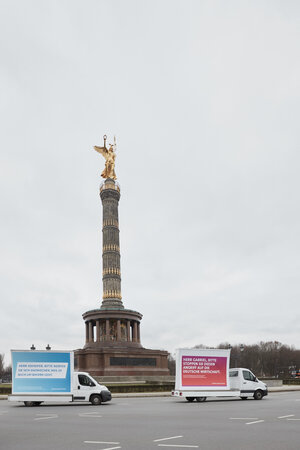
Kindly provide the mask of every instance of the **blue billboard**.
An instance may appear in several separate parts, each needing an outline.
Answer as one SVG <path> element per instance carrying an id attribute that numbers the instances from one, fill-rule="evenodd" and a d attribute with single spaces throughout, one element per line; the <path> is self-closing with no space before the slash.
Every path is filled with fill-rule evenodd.
<path id="1" fill-rule="evenodd" d="M 61 394 L 71 393 L 72 389 L 73 357 L 73 352 L 43 351 L 18 351 L 12 350 L 12 394 L 49 393 Z"/>

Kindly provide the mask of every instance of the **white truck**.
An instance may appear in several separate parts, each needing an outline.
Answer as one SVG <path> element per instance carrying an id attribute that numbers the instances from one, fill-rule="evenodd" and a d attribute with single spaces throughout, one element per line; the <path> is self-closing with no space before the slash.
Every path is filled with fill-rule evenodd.
<path id="1" fill-rule="evenodd" d="M 111 400 L 111 394 L 105 385 L 101 385 L 86 372 L 74 372 L 74 355 L 72 351 L 36 351 L 12 350 L 12 393 L 8 398 L 9 401 L 22 402 L 27 406 L 37 406 L 44 402 L 53 402 L 57 403 L 68 402 L 91 402 L 94 406 Z"/>
<path id="2" fill-rule="evenodd" d="M 203 402 L 209 397 L 239 397 L 244 400 L 251 396 L 258 401 L 268 394 L 267 386 L 257 378 L 249 369 L 243 368 L 233 368 L 229 369 L 230 350 L 218 349 L 178 349 L 176 359 L 176 369 L 175 388 L 171 396 L 185 398 L 190 402 L 194 401 Z"/>

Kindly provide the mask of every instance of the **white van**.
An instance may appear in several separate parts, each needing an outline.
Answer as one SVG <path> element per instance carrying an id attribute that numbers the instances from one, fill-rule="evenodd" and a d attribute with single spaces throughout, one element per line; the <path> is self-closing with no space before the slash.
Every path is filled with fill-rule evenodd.
<path id="1" fill-rule="evenodd" d="M 32 392 L 27 394 L 23 393 L 17 394 L 13 394 L 8 397 L 9 401 L 24 402 L 25 406 L 37 406 L 45 402 L 53 402 L 57 403 L 68 402 L 89 402 L 94 405 L 99 405 L 102 403 L 110 401 L 112 397 L 110 392 L 105 385 L 101 385 L 89 374 L 85 372 L 73 372 L 72 387 L 71 393 L 67 394 L 52 393 L 44 394 L 36 392 Z"/>
<path id="2" fill-rule="evenodd" d="M 243 368 L 233 368 L 229 370 L 229 382 L 230 390 L 211 390 L 207 391 L 201 390 L 176 390 L 172 392 L 172 396 L 185 397 L 187 401 L 191 402 L 195 400 L 199 402 L 203 402 L 209 397 L 239 397 L 245 401 L 248 397 L 252 397 L 256 400 L 261 400 L 264 396 L 268 395 L 267 385 L 259 380 L 249 369 Z"/>
<path id="3" fill-rule="evenodd" d="M 73 377 L 73 401 L 85 401 L 90 402 L 94 405 L 98 405 L 105 402 L 110 401 L 112 397 L 110 392 L 106 386 L 99 384 L 96 380 L 92 378 L 90 374 L 83 372 L 74 372 Z"/>
<path id="4" fill-rule="evenodd" d="M 229 370 L 230 390 L 239 390 L 241 399 L 246 399 L 249 397 L 254 397 L 255 400 L 261 400 L 264 396 L 268 395 L 267 385 L 259 380 L 249 369 L 243 368 L 233 368 Z"/>

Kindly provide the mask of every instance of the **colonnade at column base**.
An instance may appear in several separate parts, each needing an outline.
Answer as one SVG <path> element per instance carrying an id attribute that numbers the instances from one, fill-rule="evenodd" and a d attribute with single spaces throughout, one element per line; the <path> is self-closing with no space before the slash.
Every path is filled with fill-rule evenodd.
<path id="1" fill-rule="evenodd" d="M 138 347 L 142 347 L 140 335 L 140 322 L 142 318 L 142 315 L 136 311 L 125 309 L 110 309 L 98 308 L 100 309 L 90 310 L 83 314 L 83 318 L 85 322 L 86 332 L 86 340 L 84 348 L 121 347 L 125 348 Z"/>
<path id="2" fill-rule="evenodd" d="M 91 375 L 100 376 L 164 376 L 169 375 L 168 362 L 168 351 L 146 349 L 142 347 L 140 332 L 140 322 L 143 316 L 139 312 L 127 309 L 106 309 L 100 308 L 84 312 L 83 317 L 85 322 L 86 332 L 86 340 L 84 348 L 75 350 L 75 366 L 76 370 L 89 372 Z"/>

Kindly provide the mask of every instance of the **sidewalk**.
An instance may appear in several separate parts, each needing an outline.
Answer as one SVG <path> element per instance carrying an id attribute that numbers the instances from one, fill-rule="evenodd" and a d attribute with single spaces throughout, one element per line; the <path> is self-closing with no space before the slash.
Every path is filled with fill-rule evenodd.
<path id="1" fill-rule="evenodd" d="M 300 391 L 300 385 L 281 385 L 283 386 L 269 387 L 268 389 L 269 393 L 274 392 L 294 391 Z"/>
<path id="2" fill-rule="evenodd" d="M 112 394 L 114 399 L 115 398 L 121 398 L 148 397 L 171 397 L 171 392 L 142 392 L 138 393 L 116 393 Z M 281 386 L 275 387 L 270 387 L 268 388 L 269 394 L 273 393 L 274 392 L 283 392 L 300 391 L 300 385 L 285 385 Z M 6 395 L 0 395 L 0 400 L 7 400 L 8 396 Z"/>
<path id="3" fill-rule="evenodd" d="M 112 394 L 113 398 L 119 398 L 138 397 L 171 397 L 171 392 L 152 392 L 146 393 L 116 393 Z M 300 385 L 286 385 L 282 386 L 274 387 L 269 387 L 268 390 L 269 394 L 276 392 L 277 392 L 300 391 Z"/>

